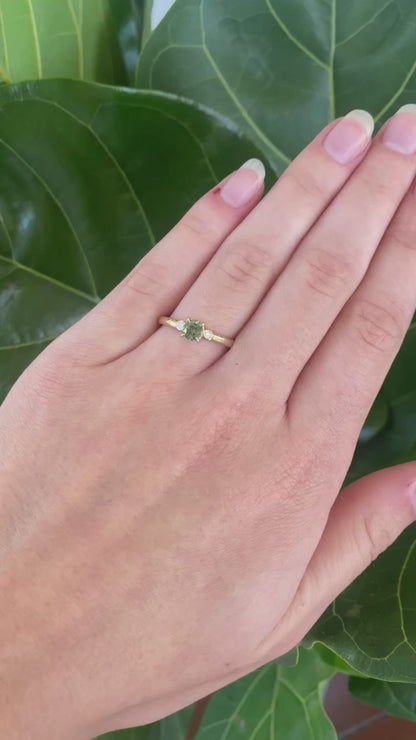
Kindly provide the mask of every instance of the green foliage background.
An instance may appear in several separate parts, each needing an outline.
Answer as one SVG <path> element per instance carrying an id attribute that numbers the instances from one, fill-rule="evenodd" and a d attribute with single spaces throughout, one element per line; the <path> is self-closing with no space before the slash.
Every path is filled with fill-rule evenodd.
<path id="1" fill-rule="evenodd" d="M 416 4 L 409 0 L 177 0 L 157 29 L 150 34 L 151 1 L 139 0 L 0 0 L 0 205 L 0 394 L 3 398 L 19 374 L 46 345 L 99 301 L 202 193 L 246 159 L 259 155 L 268 167 L 268 186 L 327 121 L 357 107 L 369 109 L 379 126 L 401 105 L 416 101 Z M 350 690 L 363 701 L 410 720 L 416 720 L 416 529 L 413 525 L 324 612 L 299 649 L 217 693 L 209 703 L 199 728 L 191 733 L 198 740 L 336 738 L 322 705 L 325 684 L 336 670 L 350 674 Z M 362 431 L 347 481 L 387 465 L 414 459 L 416 450 L 416 323 L 412 326 Z M 189 708 L 152 726 L 110 734 L 109 739 L 185 740 L 194 710 Z"/>

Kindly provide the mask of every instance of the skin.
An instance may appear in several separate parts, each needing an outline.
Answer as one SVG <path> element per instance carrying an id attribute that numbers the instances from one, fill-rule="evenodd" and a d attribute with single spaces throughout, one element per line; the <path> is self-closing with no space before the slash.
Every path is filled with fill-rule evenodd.
<path id="1" fill-rule="evenodd" d="M 113 729 L 149 723 L 187 705 L 289 650 L 302 638 L 332 599 L 415 519 L 416 463 L 380 471 L 340 491 L 366 416 L 405 335 L 416 306 L 416 155 L 395 152 L 383 145 L 383 129 L 362 154 L 346 165 L 335 161 L 322 146 L 333 122 L 301 153 L 265 198 L 260 184 L 247 205 L 238 209 L 223 201 L 218 187 L 205 195 L 107 298 L 45 350 L 19 379 L 0 408 L 0 497 L 1 559 L 0 662 L 2 737 L 37 740 L 86 739 Z M 158 315 L 203 318 L 207 327 L 237 339 L 230 350 L 208 341 L 186 342 L 174 329 L 156 325 Z M 403 125 L 412 126 L 411 114 L 402 113 Z"/>

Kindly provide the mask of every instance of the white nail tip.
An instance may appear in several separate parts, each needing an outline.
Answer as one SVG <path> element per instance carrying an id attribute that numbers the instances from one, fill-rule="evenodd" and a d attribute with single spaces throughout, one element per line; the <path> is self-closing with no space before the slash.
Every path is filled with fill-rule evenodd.
<path id="1" fill-rule="evenodd" d="M 359 109 L 355 109 L 348 113 L 344 118 L 352 118 L 358 121 L 363 127 L 368 135 L 371 136 L 374 130 L 374 120 L 371 114 L 365 110 Z"/>
<path id="2" fill-rule="evenodd" d="M 257 174 L 259 180 L 264 180 L 266 172 L 263 163 L 259 159 L 253 158 L 245 162 L 241 167 L 241 169 L 249 169 L 253 171 Z"/>
<path id="3" fill-rule="evenodd" d="M 416 112 L 416 104 L 406 104 L 398 109 L 396 113 L 411 113 L 415 114 Z"/>

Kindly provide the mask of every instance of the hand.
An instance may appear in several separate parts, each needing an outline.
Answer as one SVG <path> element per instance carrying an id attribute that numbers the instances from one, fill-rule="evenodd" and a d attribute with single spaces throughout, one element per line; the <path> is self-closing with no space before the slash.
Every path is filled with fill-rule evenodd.
<path id="1" fill-rule="evenodd" d="M 405 335 L 416 304 L 416 204 L 412 184 L 416 171 L 416 114 L 409 109 L 395 116 L 371 142 L 371 121 L 363 112 L 332 123 L 300 154 L 261 203 L 262 179 L 258 163 L 240 170 L 202 198 L 109 296 L 47 349 L 18 380 L 0 409 L 0 488 L 1 570 L 0 661 L 2 738 L 84 739 L 117 728 L 147 723 L 183 707 L 289 650 L 301 639 L 323 610 L 415 518 L 416 463 L 381 471 L 340 491 L 362 424 Z M 230 350 L 210 341 L 187 342 L 172 328 L 156 324 L 159 315 L 199 318 L 214 331 L 237 339 Z"/>

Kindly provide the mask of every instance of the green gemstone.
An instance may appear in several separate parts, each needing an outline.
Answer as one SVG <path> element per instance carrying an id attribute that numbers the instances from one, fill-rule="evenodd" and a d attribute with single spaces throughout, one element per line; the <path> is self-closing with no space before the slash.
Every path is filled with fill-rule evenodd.
<path id="1" fill-rule="evenodd" d="M 198 341 L 203 335 L 204 327 L 202 323 L 198 320 L 188 319 L 185 323 L 184 328 L 182 334 L 188 339 L 194 341 Z"/>

